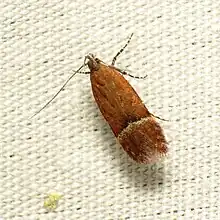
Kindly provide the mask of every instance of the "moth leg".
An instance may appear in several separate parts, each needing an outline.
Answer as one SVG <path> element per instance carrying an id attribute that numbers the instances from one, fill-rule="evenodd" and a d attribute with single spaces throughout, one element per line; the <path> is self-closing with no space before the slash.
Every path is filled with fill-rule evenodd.
<path id="1" fill-rule="evenodd" d="M 113 67 L 115 63 L 117 58 L 124 50 L 128 45 L 130 42 L 133 35 L 133 33 L 132 33 L 127 42 L 123 47 L 124 48 L 121 48 L 119 52 L 115 55 L 112 61 L 112 64 L 111 64 Z"/>
<path id="2" fill-rule="evenodd" d="M 153 117 L 163 121 L 170 121 L 165 119 L 164 119 L 151 113 L 150 112 L 151 117 L 152 115 Z"/>
<path id="3" fill-rule="evenodd" d="M 135 76 L 128 73 L 124 70 L 121 70 L 121 69 L 114 66 L 110 66 L 113 68 L 121 73 L 121 74 L 130 76 L 130 77 L 138 79 L 143 79 L 147 77 L 147 75 L 143 76 Z"/>
<path id="4" fill-rule="evenodd" d="M 76 73 L 85 74 L 90 74 L 90 71 L 79 71 Z"/>
<path id="5" fill-rule="evenodd" d="M 85 72 L 81 71 L 83 72 L 79 72 L 77 73 L 84 74 L 90 74 L 90 71 Z"/>

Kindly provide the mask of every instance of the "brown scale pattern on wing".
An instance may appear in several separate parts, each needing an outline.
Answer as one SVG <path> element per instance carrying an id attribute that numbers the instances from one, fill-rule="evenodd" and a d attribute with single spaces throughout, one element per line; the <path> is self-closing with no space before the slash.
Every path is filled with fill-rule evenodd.
<path id="1" fill-rule="evenodd" d="M 120 143 L 124 149 L 129 155 L 132 158 L 137 162 L 146 164 L 156 162 L 159 158 L 167 153 L 167 143 L 164 136 L 163 132 L 159 124 L 155 121 L 153 117 L 148 117 L 146 118 L 141 120 L 135 123 L 130 124 L 127 128 L 123 130 L 121 134 L 117 137 Z"/>
<path id="2" fill-rule="evenodd" d="M 135 91 L 125 78 L 116 70 L 113 68 L 100 63 L 99 70 L 92 70 L 90 75 L 93 94 L 97 104 L 100 110 L 104 117 L 107 121 L 112 129 L 115 135 L 118 136 L 123 129 L 127 127 L 129 123 L 137 121 L 145 117 L 150 116 L 149 112 Z"/>

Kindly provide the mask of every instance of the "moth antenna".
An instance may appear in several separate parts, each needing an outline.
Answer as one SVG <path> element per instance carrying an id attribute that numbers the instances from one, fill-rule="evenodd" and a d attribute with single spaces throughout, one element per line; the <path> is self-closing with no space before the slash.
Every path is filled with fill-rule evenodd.
<path id="1" fill-rule="evenodd" d="M 38 114 L 50 104 L 58 95 L 63 89 L 67 84 L 73 77 L 73 76 L 79 72 L 80 72 L 80 71 L 85 65 L 84 63 L 80 68 L 73 73 L 67 80 L 59 90 L 45 105 L 38 111 L 32 116 L 29 118 L 31 119 Z"/>

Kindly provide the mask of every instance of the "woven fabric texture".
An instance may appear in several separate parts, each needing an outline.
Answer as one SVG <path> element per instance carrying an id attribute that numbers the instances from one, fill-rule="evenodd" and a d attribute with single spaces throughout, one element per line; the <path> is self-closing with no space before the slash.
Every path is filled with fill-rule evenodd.
<path id="1" fill-rule="evenodd" d="M 0 219 L 43 220 L 51 219 L 96 220 L 139 220 L 209 219 L 214 220 L 220 219 L 220 136 L 219 131 L 220 117 L 220 2 L 216 0 L 152 0 L 147 1 L 127 0 L 90 0 L 86 1 L 78 0 L 1 0 L 0 5 L 0 170 Z M 139 94 L 151 113 L 170 121 L 159 121 L 169 142 L 169 154 L 161 161 L 152 165 L 140 165 L 131 160 L 117 142 L 107 123 L 103 119 L 93 98 L 90 83 L 89 75 L 77 74 L 53 102 L 37 115 L 30 119 L 60 88 L 73 71 L 83 64 L 85 55 L 92 53 L 105 62 L 110 64 L 113 57 L 126 42 L 131 33 L 135 33 L 124 53 L 117 59 L 116 66 L 128 70 L 130 74 L 137 76 L 149 75 L 146 79 L 137 79 L 126 77 Z M 44 207 L 44 200 L 51 193 L 62 195 L 55 210 L 49 210 Z"/>

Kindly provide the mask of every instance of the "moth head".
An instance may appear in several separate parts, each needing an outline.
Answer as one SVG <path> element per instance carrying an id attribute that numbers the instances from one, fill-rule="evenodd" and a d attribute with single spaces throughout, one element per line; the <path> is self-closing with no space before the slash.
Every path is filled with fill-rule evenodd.
<path id="1" fill-rule="evenodd" d="M 90 70 L 91 71 L 95 71 L 99 69 L 100 63 L 101 61 L 92 54 L 88 54 L 85 58 L 84 64 L 87 65 L 88 65 L 88 66 Z"/>

